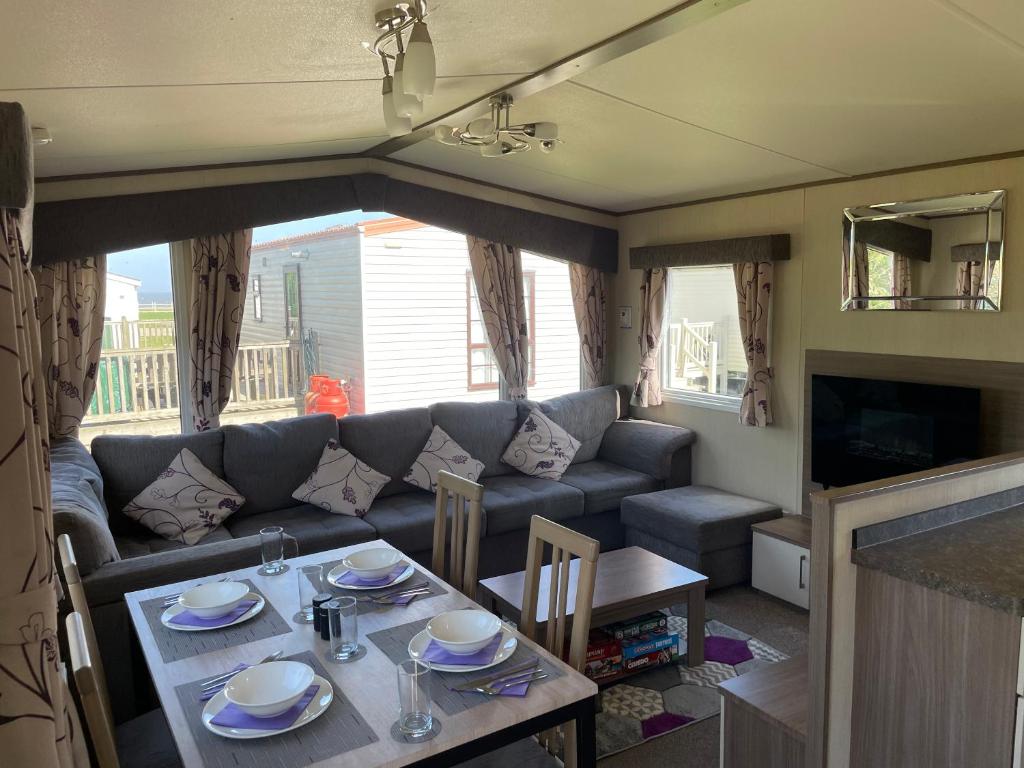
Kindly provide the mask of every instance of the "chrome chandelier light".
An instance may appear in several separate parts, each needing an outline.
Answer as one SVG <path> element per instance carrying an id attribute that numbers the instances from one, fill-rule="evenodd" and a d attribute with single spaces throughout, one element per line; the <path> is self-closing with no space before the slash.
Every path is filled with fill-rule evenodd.
<path id="1" fill-rule="evenodd" d="M 435 127 L 435 140 L 450 146 L 476 146 L 483 157 L 496 157 L 528 151 L 535 143 L 545 154 L 553 151 L 559 142 L 557 124 L 550 122 L 512 124 L 510 116 L 513 98 L 510 94 L 504 93 L 490 98 L 490 116 L 476 119 L 468 123 L 465 128 L 455 128 L 445 125 Z"/>
<path id="2" fill-rule="evenodd" d="M 422 99 L 433 94 L 436 75 L 436 65 L 432 42 L 424 19 L 427 13 L 425 0 L 413 0 L 413 2 L 403 2 L 375 13 L 375 24 L 382 33 L 373 44 L 363 43 L 364 47 L 380 59 L 384 73 L 382 84 L 383 110 L 386 127 L 390 136 L 399 136 L 409 133 L 412 128 L 412 118 L 421 114 L 423 107 Z M 391 45 L 395 46 L 393 52 L 386 50 Z M 408 30 L 407 42 L 402 36 Z M 388 62 L 393 62 L 393 74 Z"/>

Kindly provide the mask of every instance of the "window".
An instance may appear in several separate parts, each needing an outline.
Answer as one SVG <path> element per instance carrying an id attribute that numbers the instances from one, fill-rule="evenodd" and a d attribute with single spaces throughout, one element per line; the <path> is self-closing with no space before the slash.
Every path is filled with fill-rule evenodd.
<path id="1" fill-rule="evenodd" d="M 867 250 L 868 296 L 890 296 L 895 295 L 894 269 L 894 254 L 890 251 L 885 250 L 868 245 Z M 894 309 L 894 300 L 875 300 L 868 301 L 868 309 Z"/>
<path id="2" fill-rule="evenodd" d="M 262 300 L 261 285 L 261 280 L 259 275 L 255 275 L 252 282 L 253 306 L 254 320 L 258 322 L 263 322 Z"/>
<path id="3" fill-rule="evenodd" d="M 731 265 L 670 268 L 668 276 L 666 316 L 666 326 L 663 332 L 663 386 L 669 396 L 695 403 L 731 410 L 738 409 L 741 395 L 746 382 L 747 365 L 739 328 L 738 311 L 733 269 Z"/>
<path id="4" fill-rule="evenodd" d="M 498 389 L 500 377 L 496 361 L 490 347 L 480 312 L 475 283 L 471 271 L 466 271 L 468 388 L 472 390 L 491 389 Z M 529 335 L 529 386 L 536 385 L 536 343 L 535 298 L 536 274 L 532 272 L 524 272 L 523 276 L 525 305 L 528 319 Z"/>
<path id="5" fill-rule="evenodd" d="M 299 276 L 298 266 L 292 266 L 284 268 L 285 335 L 286 339 L 297 340 L 301 335 L 301 310 Z"/>

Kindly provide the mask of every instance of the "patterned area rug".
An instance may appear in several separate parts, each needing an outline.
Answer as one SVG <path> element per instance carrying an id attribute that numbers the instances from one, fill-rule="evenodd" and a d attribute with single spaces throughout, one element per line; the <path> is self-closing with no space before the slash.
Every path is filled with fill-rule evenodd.
<path id="1" fill-rule="evenodd" d="M 685 617 L 668 615 L 669 629 L 681 636 L 678 663 L 665 665 L 633 676 L 602 691 L 600 711 L 597 715 L 597 746 L 599 759 L 617 753 L 641 743 L 718 714 L 720 710 L 720 696 L 715 685 L 725 680 L 785 659 L 786 655 L 751 636 L 717 621 L 708 621 L 705 626 L 705 664 L 691 669 L 685 665 L 687 629 Z"/>

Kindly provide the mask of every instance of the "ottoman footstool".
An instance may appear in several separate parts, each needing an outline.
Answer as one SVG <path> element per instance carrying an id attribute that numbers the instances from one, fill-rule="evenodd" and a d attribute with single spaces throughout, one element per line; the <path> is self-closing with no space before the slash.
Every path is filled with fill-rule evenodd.
<path id="1" fill-rule="evenodd" d="M 621 503 L 621 522 L 625 530 L 625 546 L 639 546 L 708 576 L 710 588 L 719 588 L 749 581 L 751 572 L 752 524 L 780 517 L 783 513 L 779 505 L 729 493 L 710 486 L 687 486 L 627 497 Z"/>

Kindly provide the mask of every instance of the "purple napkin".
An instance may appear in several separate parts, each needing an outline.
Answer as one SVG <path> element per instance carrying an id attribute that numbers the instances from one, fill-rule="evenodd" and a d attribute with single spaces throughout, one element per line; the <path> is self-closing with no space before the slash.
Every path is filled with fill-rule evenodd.
<path id="1" fill-rule="evenodd" d="M 169 623 L 195 627 L 210 628 L 222 627 L 235 621 L 254 606 L 258 602 L 255 600 L 243 600 L 236 608 L 227 615 L 211 619 L 201 618 L 186 610 L 169 619 Z"/>
<path id="2" fill-rule="evenodd" d="M 373 579 L 364 579 L 359 577 L 349 570 L 337 579 L 337 584 L 344 586 L 377 587 L 389 586 L 396 579 L 408 568 L 408 563 L 402 561 L 391 570 L 386 576 Z"/>
<path id="3" fill-rule="evenodd" d="M 230 702 L 212 718 L 211 722 L 216 725 L 228 728 L 263 730 L 282 730 L 293 725 L 308 705 L 316 695 L 320 686 L 314 683 L 306 691 L 302 698 L 292 707 L 281 714 L 266 718 L 255 717 L 245 713 L 234 704 Z"/>
<path id="4" fill-rule="evenodd" d="M 207 701 L 212 698 L 223 689 L 227 681 L 205 692 L 202 692 L 199 701 Z M 249 668 L 250 665 L 242 663 L 234 667 L 232 671 L 237 672 Z"/>
<path id="5" fill-rule="evenodd" d="M 502 634 L 500 630 L 484 648 L 471 654 L 454 654 L 440 646 L 435 640 L 431 639 L 423 655 L 425 661 L 447 665 L 480 666 L 492 662 L 502 641 Z"/>

